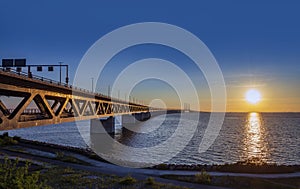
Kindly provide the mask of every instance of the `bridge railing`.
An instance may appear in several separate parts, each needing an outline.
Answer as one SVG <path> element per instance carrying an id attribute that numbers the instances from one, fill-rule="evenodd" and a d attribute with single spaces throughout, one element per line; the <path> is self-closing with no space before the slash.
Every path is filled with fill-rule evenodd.
<path id="1" fill-rule="evenodd" d="M 18 75 L 23 77 L 32 79 L 44 82 L 46 82 L 53 85 L 60 86 L 79 91 L 92 94 L 92 95 L 96 95 L 107 99 L 111 99 L 111 101 L 120 102 L 124 102 L 126 101 L 122 100 L 100 93 L 96 93 L 92 91 L 78 87 L 67 84 L 67 83 L 56 81 L 52 79 L 46 78 L 41 76 L 30 74 L 26 73 L 28 72 L 17 71 L 17 69 L 11 68 L 8 69 L 4 67 L 0 67 L 0 71 L 6 72 Z M 139 104 L 134 102 L 128 101 L 126 102 L 132 104 L 141 105 Z"/>
<path id="2" fill-rule="evenodd" d="M 28 78 L 29 78 L 42 81 L 47 82 L 53 84 L 55 84 L 67 87 L 72 87 L 72 85 L 69 85 L 63 82 L 60 82 L 47 78 L 35 75 L 29 74 L 27 72 L 17 71 L 16 69 L 12 68 L 7 69 L 7 68 L 2 67 L 1 69 L 2 71 L 11 73 L 21 76 Z"/>
<path id="3" fill-rule="evenodd" d="M 26 108 L 25 110 L 24 108 L 23 114 L 37 114 L 42 112 L 37 108 Z M 9 113 L 13 113 L 15 109 L 10 109 L 12 108 L 8 109 Z"/>
<path id="4" fill-rule="evenodd" d="M 108 96 L 98 93 L 93 93 L 93 92 L 86 89 L 85 89 L 78 87 L 73 87 L 73 86 L 63 82 L 61 82 L 51 79 L 36 75 L 34 75 L 30 74 L 30 75 L 26 72 L 18 71 L 15 69 L 11 68 L 7 69 L 8 68 L 1 67 L 0 70 L 2 71 L 11 73 L 28 78 L 41 81 L 46 82 L 50 84 L 52 84 L 69 88 L 75 88 L 73 89 L 85 92 L 99 95 L 104 97 L 108 97 Z"/>

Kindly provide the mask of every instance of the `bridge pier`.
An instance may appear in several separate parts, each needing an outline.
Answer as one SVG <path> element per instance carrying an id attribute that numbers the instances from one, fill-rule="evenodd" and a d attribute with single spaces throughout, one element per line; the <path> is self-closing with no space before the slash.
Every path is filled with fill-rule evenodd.
<path id="1" fill-rule="evenodd" d="M 136 124 L 137 121 L 135 117 L 134 118 L 134 114 L 130 114 L 126 115 L 122 115 L 122 127 L 125 128 L 123 127 L 128 127 L 128 126 Z"/>
<path id="2" fill-rule="evenodd" d="M 104 134 L 102 133 L 114 134 L 115 132 L 115 118 L 112 116 L 109 117 L 109 118 L 105 120 L 99 119 L 92 119 L 90 125 L 90 133 L 95 134 Z M 102 126 L 100 124 L 101 122 Z"/>
<path id="3" fill-rule="evenodd" d="M 136 120 L 140 121 L 144 121 L 148 120 L 151 116 L 150 112 L 145 112 L 147 113 L 143 112 L 141 113 L 135 113 L 134 116 Z"/>
<path id="4" fill-rule="evenodd" d="M 130 115 L 131 114 L 127 115 L 122 115 L 122 127 L 126 127 L 132 125 L 134 125 L 142 121 L 146 121 L 146 120 L 150 119 L 151 115 L 150 112 L 143 112 L 139 113 L 135 113 Z"/>
<path id="5" fill-rule="evenodd" d="M 106 119 L 91 119 L 90 126 L 90 133 L 93 134 L 101 134 L 106 133 L 111 134 L 115 134 L 115 117 L 111 116 Z M 144 112 L 140 113 L 136 113 L 127 115 L 122 115 L 122 127 L 128 127 L 133 126 L 137 124 L 141 121 L 145 121 L 149 119 L 150 119 L 151 115 L 150 112 Z M 102 126 L 100 125 L 101 123 L 102 125 Z"/>

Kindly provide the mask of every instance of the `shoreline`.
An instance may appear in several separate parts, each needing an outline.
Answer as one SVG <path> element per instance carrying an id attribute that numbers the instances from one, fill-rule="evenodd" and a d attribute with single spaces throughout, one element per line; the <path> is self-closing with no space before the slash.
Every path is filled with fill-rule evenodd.
<path id="1" fill-rule="evenodd" d="M 300 165 L 294 164 L 296 165 L 281 165 L 273 164 L 257 163 L 255 159 L 252 159 L 244 161 L 228 164 L 214 164 L 210 165 L 204 164 L 165 164 L 165 163 L 146 168 L 147 169 L 177 171 L 200 171 L 204 170 L 210 172 L 220 172 L 243 173 L 266 174 L 272 174 L 289 173 L 300 172 Z M 106 163 L 111 164 L 111 163 L 102 158 L 95 153 L 89 148 L 82 148 L 76 147 L 66 146 L 44 142 L 37 141 L 25 139 L 19 137 L 15 137 L 18 141 L 18 145 L 25 147 L 35 148 L 40 150 L 44 150 L 49 152 L 53 152 L 62 151 L 76 153 L 91 158 L 91 159 Z"/>
<path id="2" fill-rule="evenodd" d="M 70 147 L 42 142 L 23 139 L 19 137 L 10 137 L 7 135 L 0 135 L 0 167 L 7 164 L 7 161 L 12 162 L 17 162 L 18 167 L 23 168 L 28 162 L 30 163 L 29 170 L 29 174 L 40 174 L 40 182 L 45 183 L 51 187 L 56 188 L 64 187 L 69 188 L 80 185 L 78 188 L 87 188 L 90 184 L 101 188 L 105 185 L 109 188 L 121 188 L 130 186 L 130 188 L 192 188 L 215 189 L 236 188 L 237 185 L 243 187 L 247 183 L 252 188 L 258 188 L 261 186 L 264 188 L 282 189 L 283 184 L 292 188 L 298 188 L 300 181 L 300 165 L 285 166 L 283 165 L 251 165 L 234 164 L 222 165 L 185 165 L 163 164 L 148 168 L 135 168 L 123 167 L 109 163 L 101 158 L 89 149 Z"/>

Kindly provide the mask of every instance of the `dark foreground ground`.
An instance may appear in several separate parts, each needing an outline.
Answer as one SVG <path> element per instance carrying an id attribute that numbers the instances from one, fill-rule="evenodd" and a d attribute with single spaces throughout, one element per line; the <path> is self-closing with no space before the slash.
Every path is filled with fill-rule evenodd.
<path id="1" fill-rule="evenodd" d="M 67 147 L 25 140 L 16 137 L 12 138 L 5 134 L 0 137 L 0 189 L 3 188 L 205 188 L 209 189 L 230 188 L 279 188 L 291 188 L 300 189 L 300 165 L 288 166 L 268 165 L 255 162 L 255 159 L 228 165 L 215 165 L 211 166 L 199 165 L 188 166 L 180 165 L 171 165 L 163 164 L 147 169 L 134 169 L 121 167 L 107 163 L 89 150 Z"/>

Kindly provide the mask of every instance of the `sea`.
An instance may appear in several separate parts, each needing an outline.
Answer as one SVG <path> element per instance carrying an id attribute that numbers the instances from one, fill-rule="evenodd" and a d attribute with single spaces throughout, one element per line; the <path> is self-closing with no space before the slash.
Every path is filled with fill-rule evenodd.
<path id="1" fill-rule="evenodd" d="M 201 112 L 198 120 L 189 120 L 185 117 L 182 122 L 182 115 L 178 113 L 156 116 L 144 122 L 138 123 L 138 127 L 145 132 L 134 131 L 134 132 L 129 129 L 124 129 L 121 124 L 121 117 L 117 117 L 116 126 L 116 132 L 112 139 L 118 143 L 132 148 L 141 149 L 148 149 L 165 143 L 181 128 L 180 132 L 184 138 L 173 140 L 170 146 L 156 149 L 157 158 L 161 158 L 161 154 L 172 155 L 165 163 L 180 164 L 219 164 L 234 163 L 244 161 L 251 159 L 264 163 L 275 163 L 279 165 L 300 165 L 300 113 L 259 113 L 255 112 L 247 113 L 226 113 L 222 126 L 211 146 L 207 150 L 199 152 L 199 147 L 207 129 L 209 120 L 212 114 Z M 54 125 L 43 126 L 39 126 L 8 131 L 10 136 L 19 136 L 26 139 L 56 144 L 81 148 L 89 148 L 92 144 L 90 137 L 90 121 L 79 121 Z M 143 153 L 132 154 L 130 161 L 141 161 L 148 155 Z M 196 125 L 196 129 L 192 132 L 192 136 L 183 135 L 185 131 L 190 133 L 190 125 Z M 188 139 L 188 141 L 183 148 L 177 146 L 181 139 Z M 151 158 L 156 158 L 155 152 Z M 191 112 L 183 114 L 196 114 Z M 176 147 L 176 152 L 173 151 Z"/>

